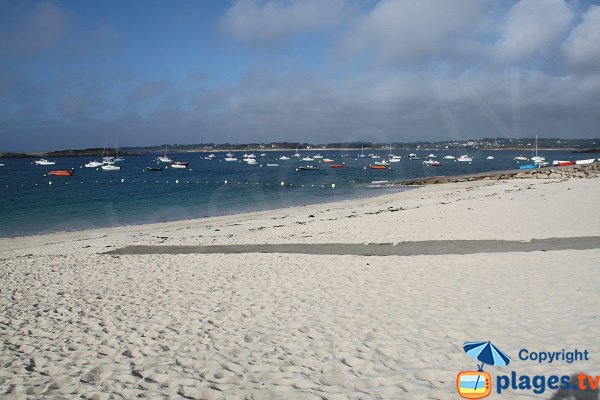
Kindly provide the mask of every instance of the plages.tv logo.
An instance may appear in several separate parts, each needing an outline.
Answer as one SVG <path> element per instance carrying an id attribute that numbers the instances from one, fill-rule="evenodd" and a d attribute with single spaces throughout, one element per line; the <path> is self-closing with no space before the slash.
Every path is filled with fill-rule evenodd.
<path id="1" fill-rule="evenodd" d="M 489 341 L 483 342 L 466 342 L 463 346 L 464 351 L 471 357 L 478 361 L 477 371 L 462 371 L 458 373 L 456 383 L 458 394 L 462 397 L 468 399 L 481 399 L 490 395 L 492 388 L 491 376 L 488 372 L 482 371 L 485 364 L 496 366 L 506 366 L 511 362 L 510 358 Z"/>

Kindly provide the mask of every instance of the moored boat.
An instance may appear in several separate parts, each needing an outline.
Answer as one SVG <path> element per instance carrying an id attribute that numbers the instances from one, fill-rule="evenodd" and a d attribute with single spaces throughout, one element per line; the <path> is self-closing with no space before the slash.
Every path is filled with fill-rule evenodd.
<path id="1" fill-rule="evenodd" d="M 586 159 L 582 160 L 577 160 L 576 159 L 575 164 L 580 165 L 585 165 L 594 163 L 595 159 Z"/>
<path id="2" fill-rule="evenodd" d="M 552 163 L 553 166 L 564 166 L 575 165 L 575 161 L 574 161 L 555 160 Z"/>
<path id="3" fill-rule="evenodd" d="M 49 172 L 50 175 L 55 176 L 62 176 L 66 177 L 69 176 L 73 176 L 74 172 L 74 170 L 72 169 L 70 170 L 54 170 Z"/>
<path id="4" fill-rule="evenodd" d="M 523 170 L 539 168 L 538 165 L 532 164 L 526 164 L 528 165 L 523 165 L 519 166 L 519 169 Z"/>
<path id="5" fill-rule="evenodd" d="M 146 171 L 154 172 L 157 171 L 162 171 L 163 169 L 163 167 L 162 166 L 158 166 L 156 167 L 146 167 Z"/>
<path id="6" fill-rule="evenodd" d="M 173 162 L 173 160 L 167 156 L 167 146 L 165 146 L 165 148 L 164 155 L 159 157 L 158 158 L 159 161 L 165 163 L 169 163 Z"/>
<path id="7" fill-rule="evenodd" d="M 49 165 L 55 165 L 56 163 L 52 161 L 47 160 L 42 158 L 42 159 L 35 161 L 35 164 L 38 165 L 46 166 Z"/>
<path id="8" fill-rule="evenodd" d="M 388 165 L 370 165 L 370 168 L 376 170 L 384 170 L 388 169 Z"/>
<path id="9" fill-rule="evenodd" d="M 117 166 L 110 162 L 109 162 L 102 164 L 101 169 L 104 171 L 118 171 L 122 168 L 119 166 Z"/>
<path id="10" fill-rule="evenodd" d="M 97 168 L 103 165 L 103 163 L 99 161 L 91 161 L 83 165 L 87 168 Z"/>
<path id="11" fill-rule="evenodd" d="M 305 170 L 309 171 L 313 170 L 317 170 L 320 169 L 316 166 L 312 165 L 305 165 L 307 166 L 303 166 L 299 167 L 299 170 Z"/>
<path id="12" fill-rule="evenodd" d="M 330 164 L 330 167 L 333 168 L 337 169 L 341 168 L 345 168 L 345 164 Z"/>
<path id="13" fill-rule="evenodd" d="M 187 168 L 189 163 L 187 162 L 173 162 L 170 164 L 172 168 L 184 169 Z"/>

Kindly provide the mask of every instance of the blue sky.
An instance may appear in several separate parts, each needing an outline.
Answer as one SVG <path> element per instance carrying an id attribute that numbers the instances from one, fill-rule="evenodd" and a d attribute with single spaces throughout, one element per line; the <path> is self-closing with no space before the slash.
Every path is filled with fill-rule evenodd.
<path id="1" fill-rule="evenodd" d="M 0 1 L 0 152 L 103 146 L 105 142 L 118 141 L 122 146 L 170 143 L 299 141 L 328 142 L 367 140 L 379 142 L 504 137 L 600 137 L 600 7 L 596 2 L 555 0 L 494 1 L 490 0 L 322 0 L 150 1 Z"/>

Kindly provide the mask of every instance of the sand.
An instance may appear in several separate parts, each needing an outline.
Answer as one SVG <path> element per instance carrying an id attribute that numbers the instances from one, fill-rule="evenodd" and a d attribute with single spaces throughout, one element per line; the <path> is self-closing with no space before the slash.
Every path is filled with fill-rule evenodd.
<path id="1" fill-rule="evenodd" d="M 491 340 L 514 360 L 508 367 L 485 367 L 494 376 L 501 374 L 600 374 L 600 250 L 591 238 L 600 236 L 600 178 L 561 181 L 524 180 L 437 185 L 379 197 L 198 220 L 0 240 L 0 398 L 56 398 L 329 399 L 456 399 L 456 372 L 475 369 L 477 363 L 461 351 L 465 341 Z M 442 254 L 388 255 L 261 253 L 105 254 L 129 246 L 169 246 L 310 245 L 420 242 L 435 246 L 436 241 L 527 241 L 552 238 L 587 242 L 586 250 L 572 247 L 460 254 L 460 246 L 446 248 Z M 534 351 L 589 350 L 589 362 L 541 364 L 517 359 L 520 348 Z M 532 391 L 506 390 L 503 398 L 551 398 L 553 390 L 539 395 Z"/>

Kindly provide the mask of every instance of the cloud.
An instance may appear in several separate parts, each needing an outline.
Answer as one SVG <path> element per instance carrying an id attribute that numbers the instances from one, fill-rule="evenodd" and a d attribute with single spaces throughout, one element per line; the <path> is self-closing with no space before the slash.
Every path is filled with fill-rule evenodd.
<path id="1" fill-rule="evenodd" d="M 600 6 L 590 6 L 586 13 L 583 15 L 582 22 L 573 29 L 564 45 L 564 49 L 568 63 L 572 66 L 578 69 L 582 68 L 597 71 L 600 66 Z"/>
<path id="2" fill-rule="evenodd" d="M 171 84 L 164 82 L 148 82 L 139 85 L 131 92 L 129 96 L 129 100 L 139 102 L 155 97 L 159 96 L 167 92 L 171 88 Z"/>
<path id="3" fill-rule="evenodd" d="M 62 40 L 63 40 L 71 28 L 73 20 L 72 13 L 56 4 L 49 2 L 38 2 L 29 10 L 18 13 L 16 17 L 0 29 L 0 52 L 2 53 L 28 56 L 41 54 L 56 46 Z"/>
<path id="4" fill-rule="evenodd" d="M 237 0 L 220 21 L 220 28 L 228 34 L 240 40 L 250 44 L 264 46 L 279 46 L 287 43 L 294 34 L 319 31 L 329 28 L 339 20 L 345 12 L 345 0 L 299 0 L 275 1 Z"/>
<path id="5" fill-rule="evenodd" d="M 492 51 L 495 60 L 502 64 L 522 63 L 542 60 L 550 54 L 552 50 L 559 47 L 561 37 L 574 17 L 574 12 L 564 0 L 521 0 L 514 5 L 510 11 L 504 25 L 500 40 L 493 46 Z"/>
<path id="6" fill-rule="evenodd" d="M 374 8 L 360 20 L 355 30 L 342 45 L 348 53 L 367 53 L 375 56 L 378 60 L 392 64 L 417 63 L 452 58 L 467 50 L 468 36 L 477 34 L 479 22 L 483 19 L 486 11 L 490 6 L 490 1 L 456 0 L 421 0 L 417 1 L 407 0 L 383 0 L 376 4 Z"/>

